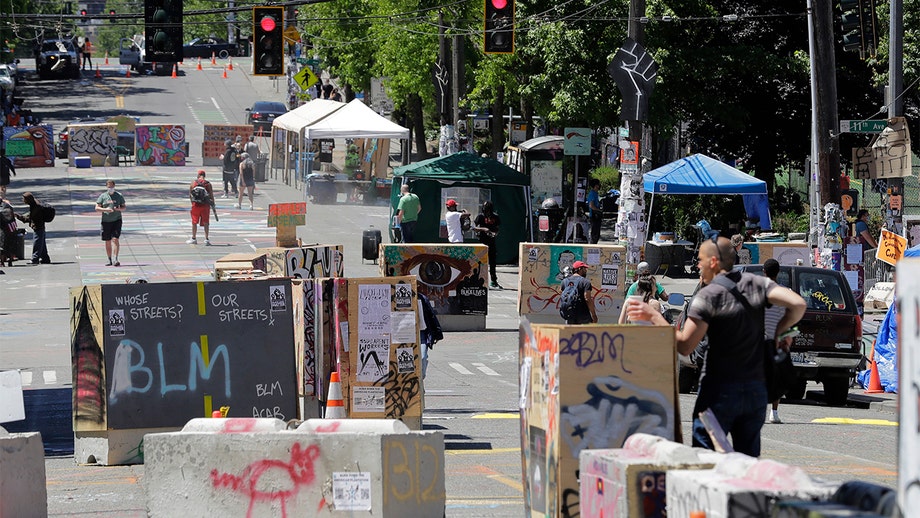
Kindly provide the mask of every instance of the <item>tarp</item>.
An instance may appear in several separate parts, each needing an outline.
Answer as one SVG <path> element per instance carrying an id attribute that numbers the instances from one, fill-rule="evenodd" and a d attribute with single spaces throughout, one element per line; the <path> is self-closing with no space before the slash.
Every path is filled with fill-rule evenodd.
<path id="1" fill-rule="evenodd" d="M 654 194 L 724 194 L 728 195 L 743 194 L 766 194 L 766 183 L 729 165 L 702 154 L 695 154 L 650 171 L 644 175 L 644 189 Z"/>
<path id="2" fill-rule="evenodd" d="M 876 364 L 880 383 L 885 392 L 892 393 L 898 393 L 898 364 L 897 351 L 898 347 L 897 312 L 897 304 L 891 304 L 882 322 L 879 326 L 877 336 L 873 348 L 872 356 Z M 857 381 L 868 390 L 871 377 L 871 363 L 868 369 L 857 373 Z"/>
<path id="3" fill-rule="evenodd" d="M 395 213 L 403 180 L 408 182 L 410 191 L 419 196 L 422 208 L 415 231 L 417 243 L 440 243 L 448 241 L 439 236 L 443 203 L 441 189 L 449 187 L 472 187 L 491 190 L 489 198 L 493 203 L 495 211 L 501 218 L 496 254 L 498 264 L 517 264 L 519 243 L 528 240 L 528 223 L 529 177 L 497 161 L 464 152 L 460 152 L 411 164 L 394 169 L 394 179 L 391 192 L 391 222 Z M 475 217 L 480 207 L 460 207 L 469 211 Z"/>
<path id="4" fill-rule="evenodd" d="M 323 99 L 315 99 L 302 105 L 297 108 L 275 118 L 271 126 L 290 131 L 298 132 L 305 127 L 318 121 L 345 106 L 345 103 Z"/>
<path id="5" fill-rule="evenodd" d="M 397 139 L 409 139 L 409 130 L 385 118 L 366 105 L 359 99 L 355 99 L 326 116 L 303 127 L 303 137 L 307 139 L 360 138 Z"/>

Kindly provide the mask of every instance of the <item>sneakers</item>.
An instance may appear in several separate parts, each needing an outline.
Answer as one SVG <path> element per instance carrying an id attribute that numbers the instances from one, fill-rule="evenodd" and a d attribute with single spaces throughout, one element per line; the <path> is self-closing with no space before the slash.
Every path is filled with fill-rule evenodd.
<path id="1" fill-rule="evenodd" d="M 113 266 L 118 267 L 120 266 L 120 262 L 116 259 L 113 264 Z"/>
<path id="2" fill-rule="evenodd" d="M 108 261 L 105 266 L 113 266 L 113 263 L 111 258 L 109 258 Z"/>
<path id="3" fill-rule="evenodd" d="M 235 209 L 239 209 L 241 208 L 241 204 L 240 203 L 236 203 L 235 205 L 234 203 L 234 207 Z"/>
<path id="4" fill-rule="evenodd" d="M 250 204 L 249 206 L 249 210 L 254 210 L 254 208 L 253 204 Z"/>
<path id="5" fill-rule="evenodd" d="M 197 244 L 197 239 L 193 238 L 189 238 L 191 239 L 186 240 L 186 244 Z"/>
<path id="6" fill-rule="evenodd" d="M 221 198 L 226 198 L 228 197 L 228 193 L 226 192 L 224 192 L 221 196 Z"/>
<path id="7" fill-rule="evenodd" d="M 504 289 L 496 282 L 494 281 L 490 283 L 490 288 L 499 290 Z"/>
<path id="8" fill-rule="evenodd" d="M 782 424 L 782 422 L 779 416 L 778 415 L 778 411 L 774 410 L 771 410 L 770 414 L 767 421 L 772 424 Z"/>
<path id="9" fill-rule="evenodd" d="M 206 247 L 207 246 L 211 246 L 211 243 L 209 239 L 205 239 L 204 243 Z"/>

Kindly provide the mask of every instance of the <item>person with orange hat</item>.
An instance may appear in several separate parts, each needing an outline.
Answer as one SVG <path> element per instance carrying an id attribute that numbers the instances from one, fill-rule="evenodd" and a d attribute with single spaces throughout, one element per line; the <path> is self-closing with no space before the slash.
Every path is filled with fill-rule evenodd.
<path id="1" fill-rule="evenodd" d="M 464 239 L 463 232 L 463 217 L 465 215 L 468 223 L 467 225 L 469 228 L 469 213 L 465 210 L 458 210 L 458 205 L 455 199 L 448 199 L 446 203 L 446 211 L 445 218 L 449 243 L 463 243 Z"/>

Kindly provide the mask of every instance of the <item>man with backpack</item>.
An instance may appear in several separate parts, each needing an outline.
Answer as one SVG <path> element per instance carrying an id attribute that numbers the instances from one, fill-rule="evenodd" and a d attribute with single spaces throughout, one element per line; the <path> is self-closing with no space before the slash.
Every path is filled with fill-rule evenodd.
<path id="1" fill-rule="evenodd" d="M 230 139 L 225 139 L 225 151 L 222 156 L 223 164 L 223 183 L 224 193 L 223 198 L 227 198 L 231 188 L 235 197 L 238 193 L 237 186 L 237 179 L 239 172 L 240 159 L 239 154 L 240 152 Z"/>
<path id="2" fill-rule="evenodd" d="M 198 174 L 196 180 L 192 182 L 189 189 L 189 193 L 191 204 L 192 236 L 186 243 L 189 244 L 197 244 L 197 231 L 198 225 L 203 227 L 205 238 L 205 245 L 210 247 L 209 234 L 209 217 L 211 209 L 214 204 L 212 185 L 206 179 L 206 172 L 203 170 L 198 170 Z"/>
<path id="3" fill-rule="evenodd" d="M 27 192 L 22 195 L 22 202 L 29 206 L 29 212 L 22 216 L 16 216 L 23 222 L 29 224 L 34 234 L 31 264 L 50 264 L 51 260 L 47 250 L 46 237 L 46 223 L 53 219 L 55 210 L 51 207 L 39 203 L 31 192 Z"/>
<path id="4" fill-rule="evenodd" d="M 588 265 L 582 261 L 575 261 L 572 266 L 573 273 L 562 281 L 561 285 L 563 289 L 560 299 L 560 316 L 570 325 L 597 323 L 598 319 L 596 313 L 592 285 L 586 277 Z"/>

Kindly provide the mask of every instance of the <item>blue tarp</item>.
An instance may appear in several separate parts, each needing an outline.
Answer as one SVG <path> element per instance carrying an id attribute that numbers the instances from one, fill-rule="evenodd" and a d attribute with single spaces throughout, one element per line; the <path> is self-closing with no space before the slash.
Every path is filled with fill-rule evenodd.
<path id="1" fill-rule="evenodd" d="M 731 195 L 738 194 L 766 194 L 766 183 L 731 166 L 702 154 L 695 154 L 650 171 L 644 175 L 644 190 L 656 194 L 722 194 Z"/>
<path id="2" fill-rule="evenodd" d="M 885 392 L 898 393 L 897 348 L 898 344 L 897 329 L 897 304 L 892 304 L 878 329 L 873 355 L 879 374 L 880 383 Z M 871 364 L 869 369 L 857 373 L 857 381 L 865 388 L 869 387 L 871 371 Z"/>

